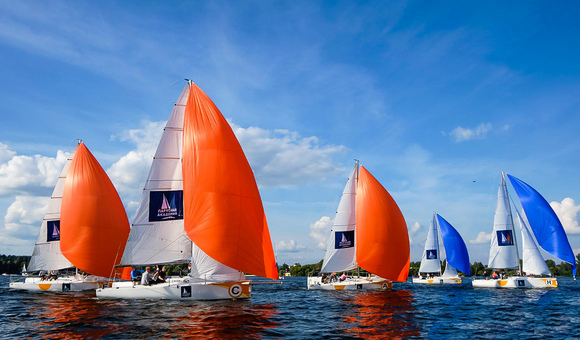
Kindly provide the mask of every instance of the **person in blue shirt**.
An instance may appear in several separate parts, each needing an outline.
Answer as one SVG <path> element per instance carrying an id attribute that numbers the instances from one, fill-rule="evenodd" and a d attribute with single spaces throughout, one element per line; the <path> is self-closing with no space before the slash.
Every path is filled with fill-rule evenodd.
<path id="1" fill-rule="evenodd" d="M 131 280 L 133 281 L 133 286 L 141 280 L 141 274 L 145 271 L 139 270 L 138 270 L 134 267 L 132 267 L 132 271 L 130 272 L 131 276 Z"/>

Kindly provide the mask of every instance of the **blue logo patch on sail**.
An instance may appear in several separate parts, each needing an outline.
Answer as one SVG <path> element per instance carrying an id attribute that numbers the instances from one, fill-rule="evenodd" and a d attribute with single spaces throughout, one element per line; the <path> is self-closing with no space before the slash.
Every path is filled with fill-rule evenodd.
<path id="1" fill-rule="evenodd" d="M 177 190 L 175 191 L 151 191 L 150 194 L 149 217 L 150 222 L 158 221 L 183 219 L 183 190 Z"/>
<path id="2" fill-rule="evenodd" d="M 59 241 L 60 239 L 60 220 L 55 220 L 53 221 L 47 221 L 47 242 L 55 241 Z"/>
<path id="3" fill-rule="evenodd" d="M 501 246 L 509 246 L 514 245 L 513 235 L 511 230 L 499 230 L 497 231 L 497 235 L 498 245 Z"/>
<path id="4" fill-rule="evenodd" d="M 437 259 L 437 250 L 435 249 L 431 249 L 433 250 L 426 250 L 426 259 Z"/>
<path id="5" fill-rule="evenodd" d="M 339 249 L 348 248 L 354 247 L 354 230 L 350 231 L 335 232 L 335 249 Z"/>

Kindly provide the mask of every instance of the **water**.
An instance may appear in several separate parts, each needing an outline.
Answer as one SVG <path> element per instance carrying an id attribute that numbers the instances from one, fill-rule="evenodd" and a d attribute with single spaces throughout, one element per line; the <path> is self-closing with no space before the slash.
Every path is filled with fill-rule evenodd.
<path id="1" fill-rule="evenodd" d="M 191 338 L 240 339 L 381 339 L 396 338 L 427 339 L 474 338 L 571 339 L 580 338 L 580 281 L 559 277 L 559 288 L 551 290 L 520 290 L 472 289 L 468 278 L 462 286 L 422 286 L 409 283 L 396 284 L 391 292 L 352 292 L 306 291 L 306 277 L 286 278 L 282 285 L 257 285 L 252 287 L 252 298 L 247 301 L 194 302 L 163 300 L 99 300 L 91 293 L 50 294 L 13 291 L 8 288 L 8 277 L 0 277 L 0 338 L 95 339 L 162 338 L 185 339 Z"/>

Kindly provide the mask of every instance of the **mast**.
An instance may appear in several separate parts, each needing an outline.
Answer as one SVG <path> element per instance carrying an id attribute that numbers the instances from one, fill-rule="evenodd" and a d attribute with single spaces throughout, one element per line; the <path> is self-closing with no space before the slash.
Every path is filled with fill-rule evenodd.
<path id="1" fill-rule="evenodd" d="M 515 229 L 513 229 L 512 235 L 513 235 L 516 252 L 518 259 L 519 274 L 522 275 L 522 259 L 520 258 L 520 254 L 519 252 L 517 239 Z M 510 218 L 512 223 L 512 227 L 514 226 L 513 219 L 513 215 L 511 211 L 511 207 L 509 193 L 508 195 L 507 185 L 505 185 L 505 172 L 502 171 L 501 174 L 503 179 L 505 194 L 508 200 L 508 206 Z"/>
<path id="2" fill-rule="evenodd" d="M 433 212 L 433 222 L 435 226 L 435 235 L 434 233 L 436 247 L 438 256 L 439 267 L 438 265 L 439 270 L 439 274 L 440 278 L 442 276 L 441 265 L 441 258 L 440 253 L 439 240 L 438 236 L 439 230 L 438 224 L 436 220 L 436 212 Z M 448 261 L 446 265 L 447 267 L 448 263 Z M 447 258 L 447 253 L 446 256 Z"/>
<path id="3" fill-rule="evenodd" d="M 359 160 L 354 158 L 355 162 L 354 181 L 354 186 L 355 188 L 359 185 L 358 184 Z M 355 261 L 357 268 L 357 276 L 360 277 L 360 266 L 356 260 L 356 255 L 357 251 L 356 250 L 358 245 L 358 241 L 355 236 L 354 252 L 355 256 Z M 353 215 L 355 216 L 353 216 L 356 220 L 356 199 L 355 202 L 355 207 Z M 356 223 L 355 225 L 355 231 L 356 229 Z M 356 190 L 355 192 L 355 197 L 356 195 Z M 355 233 L 356 235 L 356 230 Z"/>

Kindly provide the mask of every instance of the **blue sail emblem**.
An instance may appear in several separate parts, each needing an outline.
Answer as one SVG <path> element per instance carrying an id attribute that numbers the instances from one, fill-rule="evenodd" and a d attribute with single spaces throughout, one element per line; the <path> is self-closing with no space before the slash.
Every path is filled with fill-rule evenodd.
<path id="1" fill-rule="evenodd" d="M 354 247 L 354 230 L 350 231 L 340 231 L 335 233 L 335 249 L 341 249 Z"/>
<path id="2" fill-rule="evenodd" d="M 437 259 L 437 251 L 436 249 L 432 249 L 430 250 L 426 250 L 426 259 Z"/>
<path id="3" fill-rule="evenodd" d="M 498 230 L 497 232 L 497 236 L 498 246 L 510 246 L 514 245 L 513 239 L 512 230 Z"/>
<path id="4" fill-rule="evenodd" d="M 177 190 L 175 191 L 151 191 L 150 194 L 149 219 L 150 222 L 157 221 L 183 219 L 183 190 Z"/>
<path id="5" fill-rule="evenodd" d="M 47 221 L 47 242 L 58 241 L 60 240 L 60 220 L 56 220 L 52 221 Z"/>
<path id="6" fill-rule="evenodd" d="M 573 275 L 576 276 L 576 260 L 564 229 L 556 214 L 545 199 L 533 188 L 526 183 L 517 178 L 507 174 L 508 177 L 520 201 L 529 223 L 538 243 L 545 251 L 561 260 L 571 264 Z"/>

